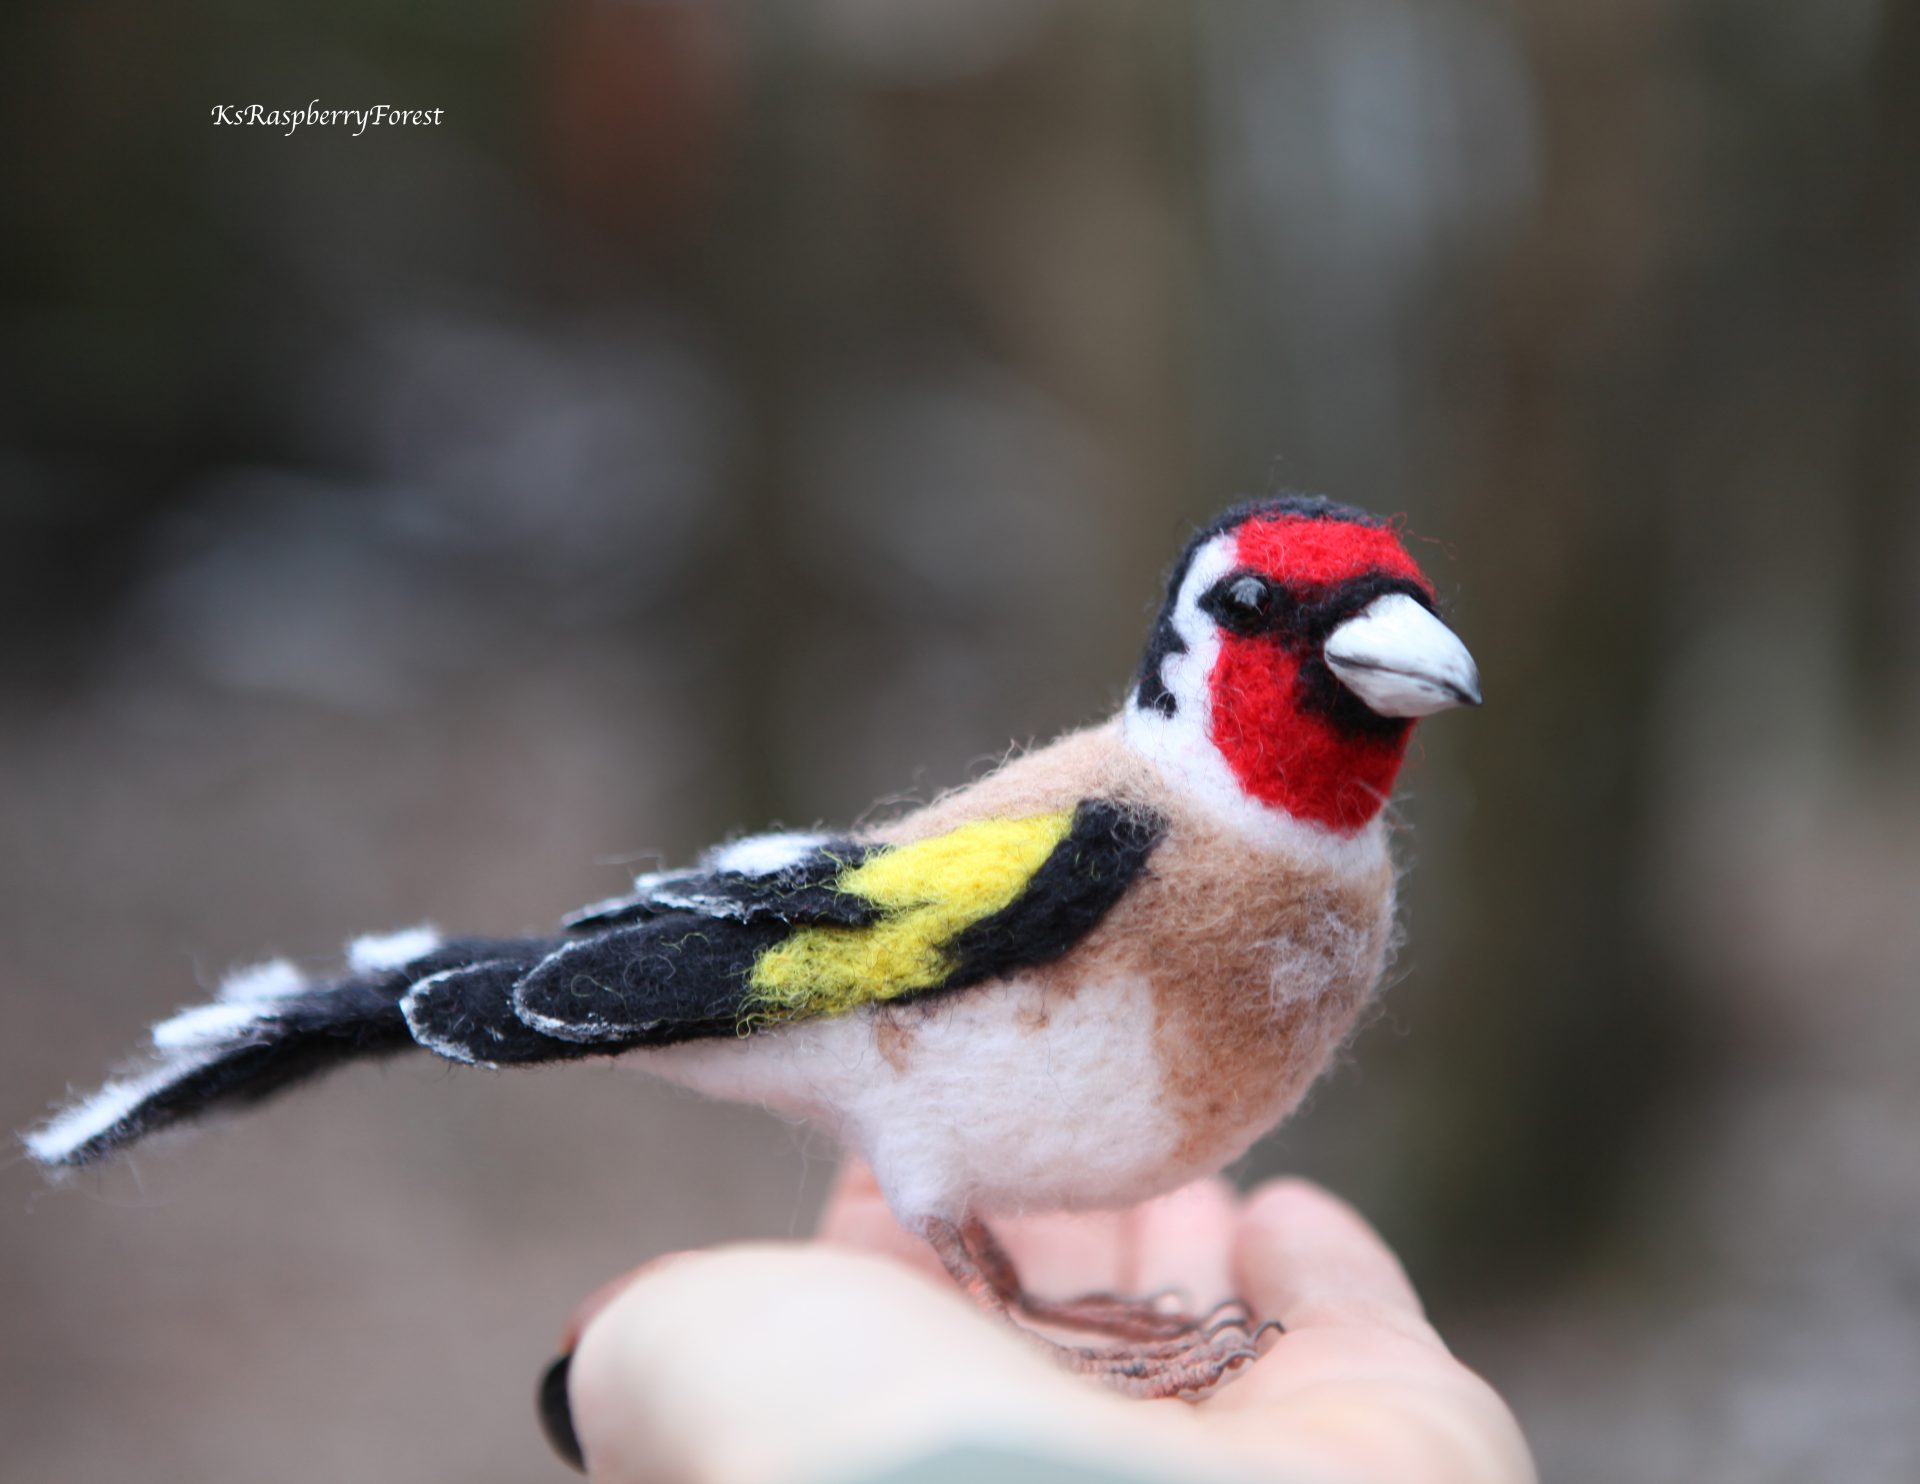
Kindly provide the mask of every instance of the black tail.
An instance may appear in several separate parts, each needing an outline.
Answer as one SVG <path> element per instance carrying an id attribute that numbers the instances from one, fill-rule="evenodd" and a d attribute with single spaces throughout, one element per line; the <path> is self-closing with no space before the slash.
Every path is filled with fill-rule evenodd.
<path id="1" fill-rule="evenodd" d="M 546 938 L 442 941 L 429 929 L 416 929 L 383 938 L 361 939 L 350 947 L 347 974 L 328 982 L 312 983 L 283 960 L 231 976 L 213 1001 L 181 1012 L 152 1029 L 156 1058 L 127 1072 L 23 1137 L 30 1156 L 50 1170 L 93 1163 L 163 1129 L 217 1109 L 248 1105 L 348 1061 L 423 1047 L 453 1060 L 490 1065 L 558 1060 L 615 1052 L 619 1047 L 574 1044 L 539 1035 L 516 1020 L 510 1003 L 513 984 L 565 940 Z"/>

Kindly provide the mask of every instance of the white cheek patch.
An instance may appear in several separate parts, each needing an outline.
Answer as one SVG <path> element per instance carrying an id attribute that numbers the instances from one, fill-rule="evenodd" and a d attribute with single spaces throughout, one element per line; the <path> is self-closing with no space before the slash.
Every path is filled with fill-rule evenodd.
<path id="1" fill-rule="evenodd" d="M 1132 750 L 1152 762 L 1170 786 L 1254 845 L 1341 868 L 1363 868 L 1376 850 L 1381 826 L 1377 820 L 1346 837 L 1248 795 L 1213 741 L 1211 677 L 1222 648 L 1217 624 L 1198 606 L 1205 592 L 1237 565 L 1235 534 L 1227 532 L 1204 544 L 1189 566 L 1174 607 L 1173 625 L 1187 648 L 1162 660 L 1162 680 L 1177 705 L 1172 717 L 1138 703 L 1137 692 L 1124 705 L 1123 738 Z"/>
<path id="2" fill-rule="evenodd" d="M 1171 624 L 1186 648 L 1166 655 L 1161 662 L 1161 679 L 1175 706 L 1172 716 L 1139 704 L 1137 694 L 1128 698 L 1125 714 L 1125 734 L 1135 749 L 1186 778 L 1201 780 L 1227 768 L 1212 742 L 1209 680 L 1221 650 L 1217 625 L 1198 608 L 1201 596 L 1234 566 L 1234 537 L 1227 533 L 1206 544 L 1192 559 L 1174 604 Z"/>

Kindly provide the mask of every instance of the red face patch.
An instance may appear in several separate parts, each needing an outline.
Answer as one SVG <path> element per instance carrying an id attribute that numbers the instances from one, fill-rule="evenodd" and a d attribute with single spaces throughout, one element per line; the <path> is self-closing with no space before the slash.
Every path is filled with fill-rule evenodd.
<path id="1" fill-rule="evenodd" d="M 1385 526 L 1366 526 L 1339 520 L 1285 517 L 1250 521 L 1241 527 L 1235 540 L 1238 563 L 1291 585 L 1323 586 L 1377 572 L 1415 582 L 1431 596 L 1431 588 L 1393 530 Z"/>
<path id="2" fill-rule="evenodd" d="M 1212 737 L 1245 791 L 1260 801 L 1339 832 L 1353 832 L 1375 817 L 1389 798 L 1413 726 L 1385 721 L 1358 731 L 1306 703 L 1302 671 L 1324 664 L 1317 653 L 1296 653 L 1279 634 L 1240 635 L 1225 632 L 1212 678 Z M 1297 590 L 1326 589 L 1373 573 L 1410 581 L 1431 595 L 1430 587 L 1392 529 L 1327 519 L 1283 517 L 1248 521 L 1235 538 L 1237 562 Z"/>

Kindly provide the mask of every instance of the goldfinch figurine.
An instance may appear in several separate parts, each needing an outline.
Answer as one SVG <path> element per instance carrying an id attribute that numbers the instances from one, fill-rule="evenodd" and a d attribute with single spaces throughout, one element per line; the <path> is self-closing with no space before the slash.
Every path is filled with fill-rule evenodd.
<path id="1" fill-rule="evenodd" d="M 1125 1207 L 1221 1169 L 1295 1107 L 1380 981 L 1392 936 L 1395 882 L 1382 816 L 1417 718 L 1480 698 L 1476 667 L 1393 528 L 1361 512 L 1307 497 L 1241 505 L 1198 533 L 1175 566 L 1134 687 L 1116 718 L 1012 758 L 990 775 L 893 821 L 850 833 L 769 833 L 721 846 L 691 869 L 641 876 L 630 895 L 582 909 L 554 937 L 445 939 L 426 927 L 353 942 L 339 974 L 315 981 L 284 960 L 246 971 L 151 1031 L 155 1057 L 24 1136 L 29 1153 L 47 1168 L 86 1165 L 199 1113 L 251 1102 L 348 1060 L 422 1048 L 454 1062 L 495 1067 L 616 1056 L 706 1094 L 761 1103 L 818 1122 L 867 1159 L 899 1220 L 924 1236 L 966 1292 L 999 1315 L 1106 1337 L 1107 1345 L 1050 1345 L 1067 1364 L 1141 1396 L 1203 1391 L 1255 1352 L 1246 1314 L 1193 1315 L 1111 1295 L 1052 1301 L 1027 1293 L 984 1221 L 999 1212 Z"/>

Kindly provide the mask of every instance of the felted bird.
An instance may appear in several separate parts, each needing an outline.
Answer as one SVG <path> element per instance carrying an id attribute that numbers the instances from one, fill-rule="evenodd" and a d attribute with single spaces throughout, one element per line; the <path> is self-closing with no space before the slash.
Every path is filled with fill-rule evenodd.
<path id="1" fill-rule="evenodd" d="M 1417 718 L 1480 698 L 1476 668 L 1394 527 L 1356 509 L 1292 495 L 1235 507 L 1198 532 L 1173 567 L 1136 681 L 1116 717 L 1011 758 L 988 776 L 888 822 L 845 833 L 774 833 L 733 840 L 688 869 L 641 875 L 630 894 L 577 911 L 556 936 L 444 938 L 428 927 L 354 940 L 339 973 L 315 980 L 283 960 L 232 975 L 214 998 L 153 1027 L 154 1057 L 23 1137 L 31 1156 L 49 1168 L 86 1165 L 200 1113 L 252 1102 L 346 1061 L 421 1048 L 454 1062 L 497 1067 L 616 1056 L 707 1094 L 760 1103 L 819 1123 L 867 1160 L 899 1221 L 925 1238 L 966 1293 L 1003 1317 L 1113 1341 L 1084 1347 L 1033 1336 L 1071 1367 L 1143 1396 L 1202 1391 L 1255 1353 L 1250 1316 L 1237 1307 L 1202 1315 L 1111 1294 L 1052 1300 L 1027 1292 L 986 1222 L 1001 1212 L 1126 1207 L 1221 1169 L 1294 1108 L 1379 984 L 1393 934 L 1395 883 L 1383 813 Z"/>

